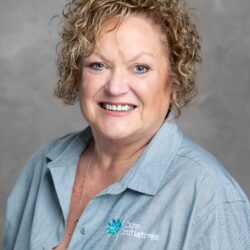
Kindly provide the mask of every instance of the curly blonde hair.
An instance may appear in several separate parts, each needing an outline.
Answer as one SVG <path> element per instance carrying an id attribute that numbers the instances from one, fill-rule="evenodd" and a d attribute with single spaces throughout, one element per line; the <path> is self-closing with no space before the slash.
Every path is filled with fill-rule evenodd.
<path id="1" fill-rule="evenodd" d="M 62 30 L 60 34 L 62 39 L 58 47 L 58 56 L 57 63 L 59 79 L 55 89 L 55 96 L 62 98 L 65 104 L 75 104 L 78 100 L 79 81 L 81 73 L 82 62 L 86 56 L 90 55 L 94 49 L 102 24 L 109 19 L 113 17 L 124 18 L 132 13 L 141 14 L 151 19 L 155 24 L 160 25 L 161 29 L 166 37 L 168 53 L 165 55 L 169 57 L 171 72 L 170 76 L 173 90 L 171 109 L 175 117 L 179 116 L 182 108 L 192 101 L 197 92 L 195 81 L 196 71 L 196 63 L 201 63 L 200 50 L 200 38 L 195 25 L 192 21 L 185 0 L 71 0 L 65 7 L 62 20 L 63 24 Z"/>

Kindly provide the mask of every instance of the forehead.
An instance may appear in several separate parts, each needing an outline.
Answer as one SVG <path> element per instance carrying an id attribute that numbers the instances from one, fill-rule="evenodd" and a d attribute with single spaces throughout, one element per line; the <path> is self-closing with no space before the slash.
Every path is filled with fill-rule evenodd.
<path id="1" fill-rule="evenodd" d="M 155 24 L 152 20 L 142 15 L 133 14 L 123 18 L 119 18 L 115 17 L 110 19 L 104 23 L 101 27 L 100 34 L 97 39 L 96 46 L 96 50 L 102 50 L 109 47 L 118 47 L 122 50 L 126 50 L 128 53 L 134 50 L 146 50 L 151 51 L 155 53 L 162 53 L 166 54 L 167 46 L 166 37 L 161 30 L 160 26 Z"/>

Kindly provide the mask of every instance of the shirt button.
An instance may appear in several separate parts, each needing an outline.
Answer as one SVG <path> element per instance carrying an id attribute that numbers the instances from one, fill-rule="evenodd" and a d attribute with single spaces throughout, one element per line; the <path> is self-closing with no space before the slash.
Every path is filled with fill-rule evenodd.
<path id="1" fill-rule="evenodd" d="M 84 235 L 86 234 L 86 230 L 85 227 L 82 227 L 80 231 L 81 234 Z"/>

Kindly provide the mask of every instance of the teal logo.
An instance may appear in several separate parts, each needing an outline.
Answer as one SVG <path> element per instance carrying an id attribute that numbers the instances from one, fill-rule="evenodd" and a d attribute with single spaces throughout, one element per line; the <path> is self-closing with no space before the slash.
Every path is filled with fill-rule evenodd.
<path id="1" fill-rule="evenodd" d="M 106 232 L 111 235 L 116 235 L 120 230 L 122 226 L 122 224 L 120 220 L 118 219 L 113 219 L 112 221 L 108 222 L 107 229 L 106 227 Z"/>

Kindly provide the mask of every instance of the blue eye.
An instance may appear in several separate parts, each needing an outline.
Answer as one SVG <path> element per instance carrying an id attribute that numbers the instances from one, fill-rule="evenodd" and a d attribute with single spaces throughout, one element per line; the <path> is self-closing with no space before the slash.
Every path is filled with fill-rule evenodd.
<path id="1" fill-rule="evenodd" d="M 140 74 L 142 74 L 148 72 L 149 68 L 147 66 L 143 65 L 136 65 L 134 68 L 134 72 Z"/>
<path id="2" fill-rule="evenodd" d="M 101 70 L 106 66 L 104 64 L 100 63 L 92 63 L 88 66 L 91 68 L 95 70 Z"/>

